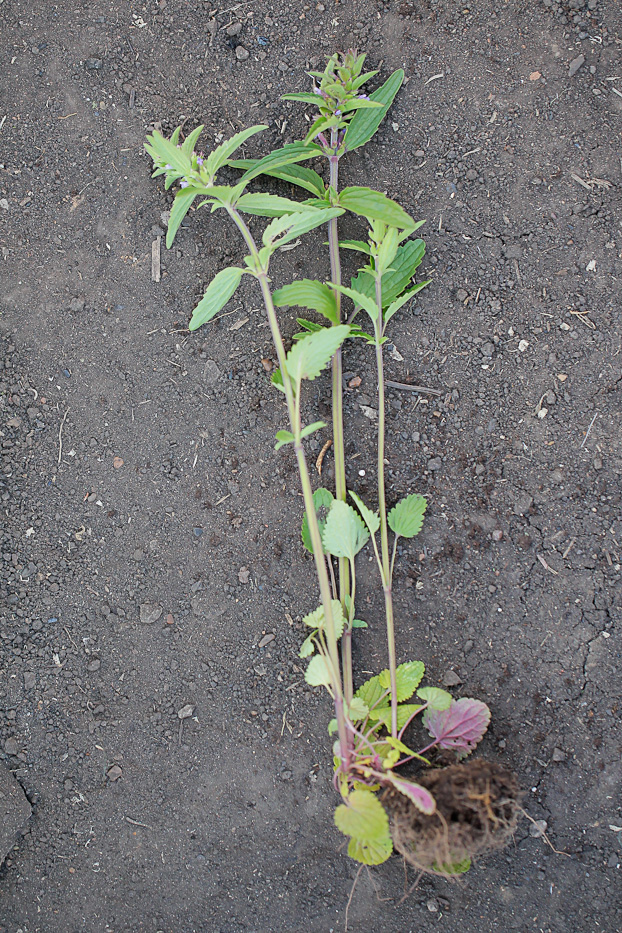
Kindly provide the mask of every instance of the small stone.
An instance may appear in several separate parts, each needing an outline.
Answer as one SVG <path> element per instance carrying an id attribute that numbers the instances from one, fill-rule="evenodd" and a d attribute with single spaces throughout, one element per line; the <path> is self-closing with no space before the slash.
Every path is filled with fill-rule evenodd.
<path id="1" fill-rule="evenodd" d="M 585 61 L 585 58 L 583 54 L 580 54 L 570 63 L 569 68 L 569 77 L 573 77 L 583 65 Z"/>
<path id="2" fill-rule="evenodd" d="M 457 686 L 462 684 L 463 682 L 459 675 L 454 671 L 450 669 L 443 674 L 442 682 L 444 686 L 449 687 Z"/>
<path id="3" fill-rule="evenodd" d="M 439 901 L 435 898 L 429 898 L 426 903 L 427 908 L 429 912 L 434 913 L 439 912 Z"/>
<path id="4" fill-rule="evenodd" d="M 90 672 L 95 672 L 100 669 L 101 663 L 100 659 L 95 659 L 88 664 L 87 669 Z"/>
<path id="5" fill-rule="evenodd" d="M 174 619 L 173 614 L 169 613 L 166 618 L 166 624 L 169 625 L 173 625 L 174 623 Z"/>
<path id="6" fill-rule="evenodd" d="M 213 360 L 206 360 L 204 367 L 204 379 L 207 384 L 210 385 L 214 384 L 220 377 L 221 373 L 217 363 Z"/>
<path id="7" fill-rule="evenodd" d="M 427 469 L 432 472 L 440 470 L 442 466 L 441 458 L 437 457 L 430 459 L 427 463 Z"/>
<path id="8" fill-rule="evenodd" d="M 116 782 L 122 775 L 122 768 L 118 765 L 114 765 L 107 771 L 107 775 L 108 780 L 112 783 Z"/>
<path id="9" fill-rule="evenodd" d="M 546 831 L 548 824 L 546 820 L 542 819 L 534 821 L 530 826 L 530 835 L 535 838 L 539 838 L 543 836 Z"/>
<path id="10" fill-rule="evenodd" d="M 502 540 L 503 536 L 503 531 L 500 529 L 495 529 L 492 533 L 492 540 L 496 542 L 500 542 Z"/>
<path id="11" fill-rule="evenodd" d="M 250 575 L 250 571 L 245 567 L 241 567 L 238 573 L 238 579 L 240 583 L 245 584 L 249 584 Z"/>
<path id="12" fill-rule="evenodd" d="M 237 36 L 242 30 L 242 23 L 237 22 L 232 24 L 226 28 L 226 34 L 231 37 Z"/>
<path id="13" fill-rule="evenodd" d="M 202 536 L 203 532 L 203 528 L 198 526 L 193 528 L 193 533 L 195 537 L 199 537 Z"/>
<path id="14" fill-rule="evenodd" d="M 593 462 L 593 466 L 595 470 L 601 470 L 603 466 L 603 462 L 601 458 L 596 457 Z"/>
<path id="15" fill-rule="evenodd" d="M 187 704 L 178 710 L 177 714 L 179 719 L 183 720 L 192 716 L 194 712 L 195 706 L 190 704 Z"/>
<path id="16" fill-rule="evenodd" d="M 9 737 L 4 744 L 4 750 L 6 754 L 12 756 L 16 756 L 19 750 L 19 746 L 17 740 L 13 737 Z"/>
<path id="17" fill-rule="evenodd" d="M 154 624 L 160 617 L 163 611 L 161 606 L 148 603 L 140 604 L 140 621 L 145 624 Z"/>
<path id="18" fill-rule="evenodd" d="M 515 515 L 523 515 L 527 513 L 533 504 L 533 498 L 526 493 L 519 493 L 516 497 L 513 510 Z"/>
<path id="19" fill-rule="evenodd" d="M 260 641 L 259 640 L 258 646 L 260 649 L 265 647 L 275 639 L 275 633 L 269 633 L 264 635 Z"/>
<path id="20" fill-rule="evenodd" d="M 523 353 L 527 350 L 529 346 L 529 342 L 527 340 L 523 339 L 518 343 L 518 348 L 519 352 Z"/>
<path id="21" fill-rule="evenodd" d="M 552 753 L 552 760 L 555 762 L 562 762 L 566 760 L 566 754 L 561 749 L 556 747 Z"/>
<path id="22" fill-rule="evenodd" d="M 469 297 L 469 293 L 463 288 L 459 288 L 456 293 L 456 299 L 461 302 L 464 302 Z"/>
<path id="23" fill-rule="evenodd" d="M 30 689 L 34 687 L 36 683 L 36 677 L 35 673 L 31 672 L 26 672 L 24 675 L 24 685 L 25 689 Z"/>
<path id="24" fill-rule="evenodd" d="M 235 52 L 237 60 L 241 62 L 247 60 L 249 57 L 249 52 L 243 45 L 237 45 Z"/>

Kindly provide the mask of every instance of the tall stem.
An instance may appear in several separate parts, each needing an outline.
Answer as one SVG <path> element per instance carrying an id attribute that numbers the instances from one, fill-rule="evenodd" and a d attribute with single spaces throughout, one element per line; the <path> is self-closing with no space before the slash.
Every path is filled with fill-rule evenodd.
<path id="1" fill-rule="evenodd" d="M 255 242 L 243 219 L 235 209 L 231 208 L 229 212 L 241 233 L 257 266 L 256 276 L 260 285 L 279 365 L 281 369 L 291 430 L 295 438 L 294 445 L 309 528 L 324 615 L 329 657 L 328 664 L 335 706 L 343 769 L 347 767 L 351 755 L 345 716 L 343 692 L 339 661 L 339 655 L 332 608 L 330 583 L 324 556 L 309 472 L 300 436 L 301 428 L 298 406 L 291 383 L 287 375 L 285 350 L 273 301 L 267 271 L 261 265 Z"/>
<path id="2" fill-rule="evenodd" d="M 377 275 L 375 286 L 375 294 L 378 311 L 378 317 L 375 323 L 377 373 L 378 377 L 378 436 L 377 451 L 378 455 L 377 472 L 380 523 L 382 572 L 386 622 L 391 690 L 391 731 L 393 736 L 397 738 L 397 674 L 394 621 L 392 594 L 391 567 L 389 554 L 388 531 L 385 489 L 384 458 L 385 446 L 385 392 L 383 358 L 381 339 L 382 321 L 382 303 L 381 276 Z"/>
<path id="3" fill-rule="evenodd" d="M 334 355 L 332 363 L 332 399 L 333 421 L 333 439 L 335 466 L 335 482 L 336 498 L 345 501 L 347 492 L 346 485 L 343 420 L 342 361 L 342 352 L 340 347 Z M 331 273 L 331 281 L 336 285 L 341 285 L 341 268 L 338 235 L 338 218 L 333 218 L 328 225 L 328 232 Z M 338 134 L 334 127 L 331 132 L 331 143 L 332 153 L 329 157 L 330 174 L 329 179 L 330 187 L 337 193 L 338 188 L 339 156 L 335 154 Z M 350 592 L 350 577 L 347 559 L 339 558 L 339 596 L 345 610 L 345 601 Z M 341 294 L 336 288 L 333 292 L 337 308 L 337 324 L 341 323 Z"/>

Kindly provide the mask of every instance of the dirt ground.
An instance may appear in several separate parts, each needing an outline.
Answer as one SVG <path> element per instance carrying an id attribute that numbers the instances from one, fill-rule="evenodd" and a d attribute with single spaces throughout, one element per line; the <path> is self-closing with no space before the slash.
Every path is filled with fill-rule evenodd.
<path id="1" fill-rule="evenodd" d="M 1 933 L 330 933 L 344 930 L 346 905 L 356 871 L 333 825 L 328 702 L 304 684 L 296 655 L 302 636 L 301 616 L 316 604 L 312 564 L 299 542 L 300 501 L 293 458 L 272 448 L 284 414 L 261 361 L 273 357 L 257 290 L 245 285 L 219 320 L 189 335 L 190 312 L 214 272 L 243 255 L 235 231 L 204 211 L 190 214 L 152 282 L 152 251 L 171 201 L 141 148 L 148 128 L 206 123 L 203 147 L 254 122 L 270 125 L 247 149 L 253 155 L 303 135 L 304 112 L 280 101 L 281 93 L 309 87 L 304 72 L 335 50 L 358 45 L 383 75 L 403 66 L 408 80 L 374 142 L 342 163 L 344 183 L 370 184 L 399 199 L 413 216 L 426 219 L 424 274 L 433 282 L 392 326 L 388 377 L 441 390 L 440 398 L 393 389 L 389 395 L 389 482 L 392 501 L 408 491 L 430 496 L 425 531 L 400 554 L 396 590 L 399 656 L 426 662 L 429 682 L 488 702 L 494 718 L 481 752 L 517 771 L 529 816 L 546 824 L 553 850 L 525 818 L 510 849 L 479 862 L 459 884 L 407 875 L 399 858 L 360 876 L 349 911 L 349 930 L 592 933 L 622 929 L 619 879 L 622 854 L 620 695 L 621 520 L 622 13 L 616 0 L 353 2 L 268 2 L 0 0 L 0 335 L 0 560 L 0 764 L 17 776 L 33 813 L 0 871 Z M 363 381 L 346 395 L 348 483 L 363 496 L 372 497 L 375 387 L 369 352 L 354 345 L 346 350 L 345 372 Z M 355 641 L 358 674 L 386 666 L 379 591 L 370 572 L 358 601 L 371 627 Z M 320 235 L 281 257 L 274 284 L 329 271 Z M 313 383 L 307 410 L 322 418 L 330 405 L 328 377 Z"/>

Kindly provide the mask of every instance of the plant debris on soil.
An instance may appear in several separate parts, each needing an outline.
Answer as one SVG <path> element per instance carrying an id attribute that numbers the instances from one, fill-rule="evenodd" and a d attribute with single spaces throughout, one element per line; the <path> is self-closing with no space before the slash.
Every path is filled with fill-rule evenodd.
<path id="1" fill-rule="evenodd" d="M 268 381 L 274 358 L 254 283 L 244 284 L 217 321 L 190 335 L 190 313 L 216 272 L 242 255 L 236 234 L 203 212 L 187 219 L 169 252 L 164 247 L 168 207 L 142 146 L 148 129 L 205 124 L 205 149 L 246 126 L 265 122 L 270 129 L 247 148 L 248 158 L 303 137 L 309 127 L 300 110 L 280 95 L 309 88 L 307 75 L 337 49 L 358 46 L 382 78 L 402 67 L 408 79 L 373 142 L 343 161 L 344 183 L 380 186 L 425 224 L 424 276 L 433 280 L 391 333 L 386 378 L 442 394 L 388 389 L 387 485 L 395 501 L 411 491 L 428 495 L 426 526 L 415 542 L 402 541 L 394 596 L 399 657 L 425 660 L 428 684 L 440 686 L 451 670 L 453 696 L 477 696 L 491 707 L 492 723 L 478 753 L 510 767 L 526 790 L 523 807 L 565 856 L 558 855 L 520 819 L 512 846 L 477 861 L 459 885 L 426 875 L 403 903 L 404 867 L 399 857 L 360 877 L 349 910 L 350 930 L 450 930 L 587 933 L 622 929 L 621 872 L 620 679 L 622 592 L 622 371 L 620 307 L 622 260 L 620 136 L 622 11 L 617 0 L 322 2 L 205 3 L 197 0 L 4 1 L 0 13 L 0 753 L 33 809 L 0 870 L 1 933 L 268 933 L 341 931 L 355 868 L 333 823 L 328 703 L 305 684 L 296 656 L 303 635 L 297 608 L 318 605 L 309 556 L 300 545 L 301 504 L 292 457 L 272 450 L 283 403 Z M 353 344 L 345 355 L 348 486 L 371 500 L 376 394 L 366 351 Z M 381 601 L 361 566 L 357 600 L 370 627 L 355 641 L 355 667 L 363 678 L 386 667 Z M 274 263 L 275 288 L 326 261 L 320 233 Z M 331 380 L 314 381 L 308 420 L 327 420 Z M 328 448 L 317 484 L 331 486 L 333 460 Z M 308 443 L 313 463 L 331 435 L 328 429 Z M 342 235 L 360 238 L 363 228 L 349 218 Z M 297 328 L 282 312 L 287 336 Z"/>
<path id="2" fill-rule="evenodd" d="M 424 814 L 400 792 L 390 789 L 383 795 L 383 801 L 390 813 L 391 834 L 396 848 L 410 864 L 423 871 L 451 874 L 451 867 L 504 846 L 510 841 L 516 828 L 519 800 L 519 789 L 516 776 L 501 765 L 480 759 L 475 759 L 464 763 L 427 771 L 417 776 L 417 782 L 430 791 L 436 802 L 436 812 L 431 815 Z"/>

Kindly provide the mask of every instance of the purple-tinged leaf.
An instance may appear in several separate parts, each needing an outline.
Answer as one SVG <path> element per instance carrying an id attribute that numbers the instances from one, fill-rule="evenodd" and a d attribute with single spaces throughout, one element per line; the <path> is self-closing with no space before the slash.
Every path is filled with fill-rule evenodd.
<path id="1" fill-rule="evenodd" d="M 431 735 L 442 749 L 453 749 L 461 753 L 460 758 L 468 755 L 480 741 L 488 728 L 491 714 L 489 709 L 483 702 L 469 698 L 463 698 L 453 702 L 448 710 L 441 710 L 427 709 L 423 716 L 423 723 Z"/>
<path id="2" fill-rule="evenodd" d="M 387 774 L 386 777 L 394 788 L 404 795 L 422 812 L 427 815 L 433 814 L 436 810 L 436 803 L 434 798 L 430 792 L 420 785 L 412 781 L 398 777 L 392 774 Z"/>

